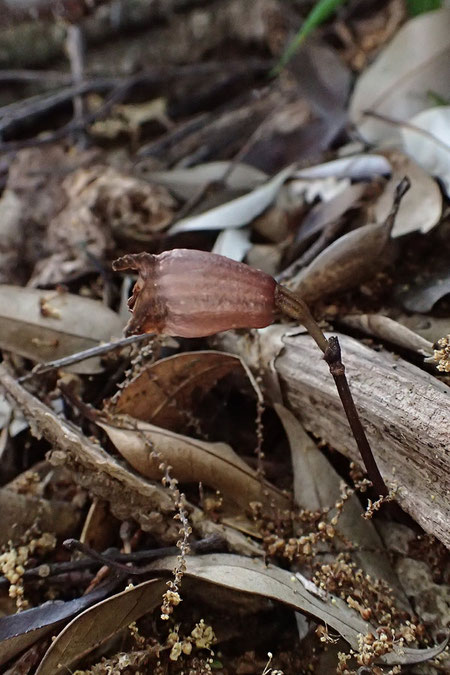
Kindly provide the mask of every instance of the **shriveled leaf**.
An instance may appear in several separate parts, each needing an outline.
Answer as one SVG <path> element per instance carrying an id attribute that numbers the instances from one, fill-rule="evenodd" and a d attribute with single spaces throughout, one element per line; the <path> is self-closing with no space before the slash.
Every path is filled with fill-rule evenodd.
<path id="1" fill-rule="evenodd" d="M 376 223 L 363 226 L 340 237 L 323 251 L 305 268 L 300 271 L 290 282 L 290 287 L 307 301 L 312 302 L 322 297 L 354 287 L 384 267 L 390 261 L 390 229 L 383 223 Z"/>
<path id="2" fill-rule="evenodd" d="M 433 350 L 433 343 L 412 330 L 388 317 L 378 314 L 364 314 L 360 315 L 349 315 L 340 319 L 347 325 L 360 330 L 370 335 L 397 345 L 405 349 L 416 352 L 424 356 L 430 355 Z"/>
<path id="3" fill-rule="evenodd" d="M 399 134 L 398 129 L 394 124 L 365 116 L 365 111 L 371 111 L 399 121 L 408 121 L 412 116 L 430 107 L 429 91 L 445 98 L 448 94 L 448 83 L 450 79 L 450 34 L 449 29 L 450 9 L 444 9 L 427 13 L 410 20 L 398 31 L 394 38 L 373 63 L 359 76 L 350 104 L 350 116 L 364 139 L 374 144 Z"/>
<path id="4" fill-rule="evenodd" d="M 222 255 L 237 261 L 242 261 L 250 248 L 251 248 L 250 237 L 250 232 L 248 228 L 244 228 L 242 229 L 226 229 L 221 232 L 217 238 L 213 248 L 212 252 L 216 254 Z"/>
<path id="5" fill-rule="evenodd" d="M 350 609 L 342 599 L 330 595 L 324 599 L 306 589 L 302 583 L 288 571 L 258 560 L 230 554 L 211 554 L 203 556 L 188 557 L 186 573 L 189 577 L 231 589 L 240 593 L 248 593 L 274 600 L 318 619 L 338 632 L 354 649 L 358 650 L 358 634 L 374 633 L 376 629 L 368 623 L 362 620 L 358 613 Z M 418 663 L 434 657 L 445 648 L 447 640 L 436 647 L 428 649 L 418 649 L 402 648 L 380 658 L 381 663 Z M 151 566 L 154 572 L 161 570 L 167 571 L 172 570 L 176 560 L 174 556 L 153 562 Z"/>
<path id="6" fill-rule="evenodd" d="M 297 504 L 302 508 L 313 511 L 327 507 L 332 508 L 340 498 L 342 479 L 293 414 L 282 405 L 275 404 L 275 409 L 281 420 L 289 441 L 293 466 L 294 482 L 294 493 Z M 383 579 L 393 590 L 402 608 L 410 609 L 407 599 L 400 587 L 398 579 L 391 566 L 388 556 L 379 554 L 385 549 L 383 543 L 372 522 L 362 519 L 363 509 L 355 493 L 347 500 L 339 517 L 337 529 L 347 541 L 351 541 L 355 546 L 354 558 L 363 570 L 374 578 Z M 345 549 L 346 545 L 336 538 L 335 543 L 338 550 Z"/>
<path id="7" fill-rule="evenodd" d="M 27 610 L 20 613 L 0 618 L 0 665 L 4 663 L 61 625 L 64 621 L 104 598 L 116 587 L 118 581 L 114 580 L 79 598 L 67 602 L 59 601 L 50 601 L 38 607 Z"/>
<path id="8" fill-rule="evenodd" d="M 448 196 L 450 196 L 450 106 L 439 106 L 421 112 L 410 119 L 408 125 L 401 128 L 404 149 L 419 165 L 432 175 L 440 178 L 445 187 Z"/>
<path id="9" fill-rule="evenodd" d="M 159 465 L 161 460 L 173 467 L 172 474 L 182 483 L 202 483 L 220 491 L 226 497 L 245 508 L 253 501 L 265 501 L 264 493 L 267 492 L 268 498 L 281 506 L 287 506 L 289 499 L 282 492 L 259 477 L 233 450 L 230 446 L 224 443 L 210 443 L 191 438 L 142 422 L 124 418 L 123 428 L 101 422 L 97 423 L 104 429 L 119 452 L 140 474 L 155 480 L 160 480 L 162 475 Z M 161 458 L 151 456 L 153 447 Z"/>
<path id="10" fill-rule="evenodd" d="M 182 219 L 169 230 L 170 235 L 181 232 L 204 230 L 220 230 L 228 228 L 238 228 L 247 224 L 254 218 L 265 210 L 273 201 L 284 182 L 293 173 L 293 166 L 284 169 L 277 174 L 268 182 L 245 195 L 203 213 Z"/>
<path id="11" fill-rule="evenodd" d="M 401 295 L 401 302 L 406 309 L 412 312 L 428 313 L 437 302 L 445 296 L 450 294 L 450 273 L 443 273 L 414 286 Z"/>
<path id="12" fill-rule="evenodd" d="M 198 165 L 190 168 L 176 168 L 170 171 L 156 171 L 146 174 L 147 178 L 170 189 L 179 197 L 183 199 L 189 199 L 203 185 L 214 182 L 222 181 L 226 174 L 225 185 L 230 189 L 251 190 L 267 180 L 268 176 L 263 172 L 249 165 L 241 163 L 235 164 L 230 174 L 231 161 L 217 161 Z"/>
<path id="13" fill-rule="evenodd" d="M 436 181 L 410 158 L 399 151 L 390 151 L 386 153 L 392 167 L 392 175 L 380 197 L 374 205 L 375 218 L 376 222 L 384 222 L 390 210 L 397 185 L 404 176 L 408 177 L 411 184 L 410 188 L 401 201 L 391 236 L 395 238 L 416 231 L 425 233 L 432 229 L 440 220 L 442 212 L 442 196 Z"/>
<path id="14" fill-rule="evenodd" d="M 46 361 L 60 358 L 95 346 L 99 343 L 121 335 L 123 326 L 122 322 L 118 316 L 100 302 L 72 294 L 38 290 L 13 286 L 0 285 L 0 347 L 35 361 Z M 98 359 L 90 359 L 70 368 L 76 372 L 89 373 L 100 372 L 101 368 Z"/>
<path id="15" fill-rule="evenodd" d="M 161 601 L 162 595 L 166 589 L 166 581 L 153 579 L 114 595 L 81 613 L 69 623 L 55 639 L 45 654 L 37 670 L 35 675 L 57 675 L 63 672 L 70 672 L 71 667 L 80 659 L 120 631 L 124 629 L 147 613 L 152 612 Z"/>
<path id="16" fill-rule="evenodd" d="M 244 369 L 242 361 L 239 357 L 222 352 L 212 351 L 199 351 L 197 352 L 188 352 L 162 359 L 146 368 L 121 391 L 113 406 L 115 412 L 130 415 L 135 418 L 174 431 L 186 425 L 187 416 L 192 409 L 194 392 L 198 400 L 222 378 L 232 372 Z"/>

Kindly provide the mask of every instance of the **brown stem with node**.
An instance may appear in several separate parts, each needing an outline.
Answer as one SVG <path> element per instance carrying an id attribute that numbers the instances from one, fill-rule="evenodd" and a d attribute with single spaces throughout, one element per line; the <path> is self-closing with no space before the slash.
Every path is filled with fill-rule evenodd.
<path id="1" fill-rule="evenodd" d="M 305 302 L 284 286 L 277 285 L 275 295 L 275 301 L 279 310 L 286 315 L 302 324 L 314 340 L 323 353 L 334 381 L 346 415 L 359 451 L 367 471 L 369 478 L 378 494 L 385 497 L 389 492 L 378 468 L 354 402 L 345 373 L 345 368 L 341 360 L 341 352 L 338 338 L 334 336 L 327 339 L 323 332 L 313 317 Z"/>

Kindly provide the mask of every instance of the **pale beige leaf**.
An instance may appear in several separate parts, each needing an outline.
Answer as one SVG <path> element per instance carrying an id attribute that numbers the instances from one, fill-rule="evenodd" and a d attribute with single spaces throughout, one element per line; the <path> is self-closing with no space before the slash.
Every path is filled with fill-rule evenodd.
<path id="1" fill-rule="evenodd" d="M 76 295 L 4 285 L 0 285 L 0 347 L 35 361 L 46 361 L 60 358 L 96 346 L 102 341 L 109 341 L 113 338 L 121 336 L 123 325 L 117 314 L 98 301 Z M 77 372 L 89 373 L 101 371 L 99 359 L 90 359 L 70 368 Z"/>
<path id="2" fill-rule="evenodd" d="M 360 330 L 372 336 L 376 337 L 404 348 L 418 353 L 424 356 L 430 355 L 433 350 L 433 344 L 414 331 L 386 316 L 375 314 L 362 314 L 360 315 L 350 315 L 346 316 L 341 319 L 344 324 Z"/>
<path id="3" fill-rule="evenodd" d="M 379 199 L 375 202 L 374 213 L 376 222 L 381 223 L 385 221 L 391 208 L 396 189 L 403 177 L 407 176 L 411 184 L 410 188 L 404 196 L 400 204 L 391 235 L 394 238 L 416 231 L 423 233 L 428 232 L 440 221 L 443 203 L 441 192 L 435 180 L 408 156 L 399 151 L 390 151 L 385 153 L 392 166 L 392 175 Z"/>
<path id="4" fill-rule="evenodd" d="M 151 456 L 153 446 L 164 462 L 172 466 L 172 475 L 182 483 L 202 483 L 220 491 L 224 496 L 231 499 L 245 508 L 253 501 L 267 501 L 268 498 L 281 506 L 287 506 L 290 500 L 279 490 L 265 481 L 261 481 L 255 472 L 226 443 L 210 443 L 191 438 L 145 423 L 123 418 L 123 424 L 128 428 L 122 428 L 101 422 L 98 423 L 106 432 L 117 449 L 138 472 L 151 479 L 160 480 L 162 475 L 159 465 L 161 460 Z"/>
<path id="5" fill-rule="evenodd" d="M 357 82 L 350 104 L 350 118 L 356 125 L 361 136 L 370 143 L 376 143 L 399 134 L 398 128 L 391 124 L 365 116 L 364 112 L 368 110 L 405 122 L 417 113 L 428 108 L 430 103 L 429 91 L 444 98 L 448 98 L 448 84 L 450 80 L 450 9 L 443 9 L 438 11 L 428 12 L 410 20 L 398 31 L 394 38 L 375 60 L 373 64 L 364 70 Z"/>

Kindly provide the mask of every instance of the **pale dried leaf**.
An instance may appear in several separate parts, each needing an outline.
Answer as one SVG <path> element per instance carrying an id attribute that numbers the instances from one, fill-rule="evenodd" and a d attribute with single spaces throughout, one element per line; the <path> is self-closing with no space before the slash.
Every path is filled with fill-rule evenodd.
<path id="1" fill-rule="evenodd" d="M 333 177 L 337 179 L 348 178 L 355 180 L 371 179 L 377 176 L 387 175 L 391 173 L 391 167 L 388 161 L 384 156 L 375 154 L 358 154 L 344 157 L 325 163 L 299 170 L 294 173 L 292 177 L 307 180 L 323 179 Z"/>
<path id="2" fill-rule="evenodd" d="M 277 195 L 280 188 L 293 172 L 293 166 L 284 169 L 277 174 L 268 182 L 245 195 L 200 214 L 182 219 L 169 230 L 170 234 L 190 231 L 207 230 L 220 230 L 228 228 L 238 228 L 247 224 L 254 218 L 265 210 L 273 201 Z"/>
<path id="3" fill-rule="evenodd" d="M 374 205 L 375 220 L 379 223 L 384 222 L 391 208 L 396 188 L 405 175 L 409 178 L 411 185 L 409 189 L 402 199 L 395 221 L 391 236 L 395 238 L 416 231 L 425 233 L 432 229 L 440 220 L 442 212 L 442 196 L 436 181 L 410 158 L 399 151 L 385 152 L 392 166 L 392 175 L 381 195 Z"/>
<path id="4" fill-rule="evenodd" d="M 35 675 L 57 675 L 62 672 L 67 673 L 76 662 L 94 649 L 98 647 L 121 630 L 127 629 L 129 625 L 157 607 L 166 588 L 166 581 L 158 579 L 152 579 L 136 586 L 125 590 L 110 597 L 84 611 L 73 619 L 54 640 L 45 654 L 37 670 Z"/>
<path id="5" fill-rule="evenodd" d="M 227 176 L 225 182 L 226 187 L 233 190 L 251 190 L 267 180 L 268 176 L 263 172 L 249 165 L 241 163 L 234 164 L 232 172 L 228 172 L 233 163 L 229 161 L 215 161 L 188 168 L 176 168 L 170 171 L 154 171 L 146 174 L 146 178 L 165 186 L 175 193 L 179 198 L 188 199 L 199 189 L 206 184 L 222 181 L 223 177 Z"/>
<path id="6" fill-rule="evenodd" d="M 171 432 L 152 425 L 127 418 L 123 418 L 123 428 L 100 422 L 99 426 L 105 430 L 108 436 L 122 456 L 142 475 L 155 480 L 161 480 L 162 472 L 159 467 L 161 460 L 172 467 L 172 474 L 180 483 L 202 483 L 220 491 L 224 496 L 245 508 L 253 501 L 265 501 L 264 493 L 268 492 L 268 497 L 280 506 L 288 506 L 289 498 L 276 488 L 260 478 L 227 444 L 206 442 Z M 152 457 L 152 448 L 158 453 L 158 457 Z"/>
<path id="7" fill-rule="evenodd" d="M 232 229 L 228 228 L 221 231 L 216 240 L 211 253 L 213 253 L 227 257 L 237 261 L 242 261 L 251 247 L 250 238 L 250 232 L 248 228 L 236 229 Z"/>
<path id="8" fill-rule="evenodd" d="M 121 336 L 123 324 L 117 314 L 98 301 L 62 292 L 45 291 L 6 285 L 1 285 L 0 290 L 0 347 L 35 361 L 46 361 L 60 358 L 96 346 L 102 341 L 109 341 L 113 338 Z M 98 359 L 89 359 L 71 367 L 72 371 L 84 373 L 94 373 L 102 370 Z"/>
<path id="9" fill-rule="evenodd" d="M 439 106 L 421 112 L 409 120 L 409 124 L 401 128 L 404 149 L 418 164 L 430 174 L 440 178 L 445 187 L 448 196 L 450 196 L 450 106 Z"/>
<path id="10" fill-rule="evenodd" d="M 357 82 L 350 104 L 350 116 L 362 137 L 370 143 L 376 143 L 399 135 L 398 128 L 394 125 L 363 115 L 366 110 L 385 115 L 398 121 L 407 121 L 415 114 L 429 107 L 429 91 L 445 99 L 448 95 L 448 83 L 450 79 L 450 9 L 443 9 L 438 11 L 428 12 L 408 21 L 397 33 L 394 38 L 375 60 L 373 64 L 363 71 Z"/>
<path id="11" fill-rule="evenodd" d="M 429 356 L 433 351 L 433 343 L 421 336 L 400 323 L 386 316 L 375 314 L 364 314 L 360 315 L 348 315 L 340 319 L 344 324 L 360 330 L 372 336 L 397 345 L 405 349 L 416 352 L 424 356 Z"/>

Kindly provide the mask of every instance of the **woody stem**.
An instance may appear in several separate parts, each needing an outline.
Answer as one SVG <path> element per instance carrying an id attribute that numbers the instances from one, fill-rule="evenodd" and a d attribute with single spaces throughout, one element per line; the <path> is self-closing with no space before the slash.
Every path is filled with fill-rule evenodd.
<path id="1" fill-rule="evenodd" d="M 377 493 L 382 496 L 387 496 L 389 492 L 379 470 L 363 427 L 351 393 L 345 373 L 345 368 L 341 360 L 341 352 L 339 342 L 337 337 L 326 338 L 323 332 L 313 317 L 308 307 L 304 301 L 285 287 L 277 284 L 275 295 L 275 301 L 279 310 L 291 318 L 302 323 L 323 353 L 334 381 L 352 432 L 369 477 Z"/>

